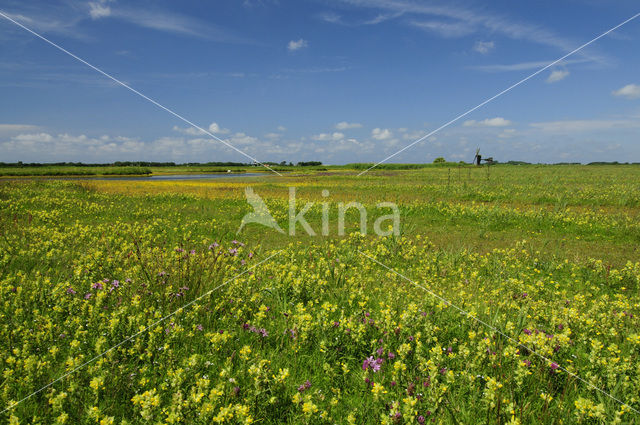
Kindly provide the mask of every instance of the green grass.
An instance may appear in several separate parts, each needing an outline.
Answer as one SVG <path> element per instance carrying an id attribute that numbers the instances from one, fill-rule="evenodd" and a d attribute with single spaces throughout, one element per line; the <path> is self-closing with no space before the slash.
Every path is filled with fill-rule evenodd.
<path id="1" fill-rule="evenodd" d="M 152 173 L 151 169 L 146 167 L 105 167 L 63 166 L 42 166 L 40 167 L 0 167 L 0 176 L 20 177 L 43 176 L 93 176 L 126 175 L 148 175 Z"/>
<path id="2" fill-rule="evenodd" d="M 640 166 L 498 166 L 490 168 L 429 167 L 413 170 L 378 170 L 360 177 L 345 169 L 271 177 L 190 182 L 86 181 L 4 181 L 0 183 L 0 405 L 8 407 L 141 330 L 147 330 L 4 413 L 0 420 L 41 423 L 211 423 L 217 421 L 267 423 L 415 423 L 421 420 L 450 424 L 475 423 L 635 423 L 639 416 L 532 353 L 531 349 L 639 410 L 640 300 L 639 223 Z M 253 224 L 237 235 L 242 216 L 250 210 L 243 196 L 247 184 L 263 197 L 282 227 L 287 228 L 288 187 L 295 186 L 299 210 L 308 200 L 316 203 L 304 217 L 320 234 L 323 202 L 328 202 L 330 236 L 287 236 Z M 371 234 L 374 218 L 387 213 L 374 207 L 381 201 L 395 201 L 401 210 L 401 236 L 381 238 Z M 368 208 L 368 237 L 357 234 L 358 215 L 352 210 L 347 215 L 347 236 L 336 236 L 337 203 L 359 201 Z M 500 330 L 496 332 L 433 297 L 433 292 Z M 362 364 L 368 357 L 383 358 L 379 372 Z M 403 274 L 407 280 L 372 261 L 362 253 Z M 157 322 L 183 306 L 183 311 Z"/>

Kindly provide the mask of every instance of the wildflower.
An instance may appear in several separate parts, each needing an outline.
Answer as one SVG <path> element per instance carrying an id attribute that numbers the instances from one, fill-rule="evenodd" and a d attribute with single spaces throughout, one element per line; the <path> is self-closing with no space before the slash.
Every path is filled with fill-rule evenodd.
<path id="1" fill-rule="evenodd" d="M 384 360 L 381 358 L 377 358 L 374 363 L 370 365 L 371 369 L 375 372 L 377 372 L 379 371 Z"/>
<path id="2" fill-rule="evenodd" d="M 76 294 L 76 292 L 73 288 L 69 287 L 66 291 L 67 294 L 74 295 Z"/>
<path id="3" fill-rule="evenodd" d="M 532 333 L 532 331 L 528 329 L 524 328 L 526 329 L 523 329 L 523 333 L 525 333 L 527 335 L 531 335 Z"/>
<path id="4" fill-rule="evenodd" d="M 426 420 L 424 416 L 422 415 L 421 415 L 417 417 L 417 420 L 418 424 L 423 425 L 425 424 Z"/>
<path id="5" fill-rule="evenodd" d="M 84 299 L 87 300 L 91 298 L 92 294 L 91 293 L 87 293 L 84 295 Z"/>
<path id="6" fill-rule="evenodd" d="M 92 289 L 101 290 L 103 289 L 103 286 L 101 282 L 97 282 L 92 285 Z"/>
<path id="7" fill-rule="evenodd" d="M 557 363 L 553 362 L 550 364 L 550 368 L 553 370 L 555 370 L 559 368 L 559 365 Z"/>
<path id="8" fill-rule="evenodd" d="M 311 382 L 308 380 L 306 380 L 304 384 L 300 385 L 297 390 L 301 393 L 305 391 L 311 387 Z"/>
<path id="9" fill-rule="evenodd" d="M 382 395 L 387 393 L 387 392 L 382 384 L 374 383 L 372 387 L 372 393 L 374 397 L 376 400 Z"/>

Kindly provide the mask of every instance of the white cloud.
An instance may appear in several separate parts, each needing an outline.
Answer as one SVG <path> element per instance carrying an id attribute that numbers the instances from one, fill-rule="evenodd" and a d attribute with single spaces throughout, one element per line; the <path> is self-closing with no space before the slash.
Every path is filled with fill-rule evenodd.
<path id="1" fill-rule="evenodd" d="M 277 128 L 277 130 L 283 132 L 287 130 L 287 128 L 281 125 L 280 124 Z"/>
<path id="2" fill-rule="evenodd" d="M 554 83 L 560 81 L 564 79 L 570 75 L 570 71 L 561 69 L 557 69 L 552 71 L 546 81 L 548 83 Z"/>
<path id="3" fill-rule="evenodd" d="M 107 4 L 109 0 L 102 0 L 95 2 L 88 2 L 89 8 L 89 13 L 92 19 L 98 19 L 107 17 L 111 15 L 111 8 Z"/>
<path id="4" fill-rule="evenodd" d="M 374 139 L 379 140 L 387 140 L 393 138 L 393 134 L 391 130 L 388 129 L 374 128 L 371 134 Z"/>
<path id="5" fill-rule="evenodd" d="M 39 127 L 34 125 L 16 124 L 0 124 L 0 135 L 13 133 L 33 131 Z"/>
<path id="6" fill-rule="evenodd" d="M 353 129 L 362 127 L 362 124 L 358 123 L 351 123 L 344 121 L 336 124 L 335 127 L 336 129 L 341 130 Z"/>
<path id="7" fill-rule="evenodd" d="M 640 85 L 633 84 L 629 84 L 611 93 L 615 96 L 622 97 L 629 99 L 636 99 L 640 98 Z"/>
<path id="8" fill-rule="evenodd" d="M 416 27 L 436 33 L 445 38 L 460 38 L 472 33 L 476 30 L 464 22 L 457 22 L 427 21 L 412 21 L 411 24 Z"/>
<path id="9" fill-rule="evenodd" d="M 339 132 L 335 132 L 333 133 L 323 133 L 316 135 L 312 136 L 312 139 L 318 141 L 338 141 L 343 140 L 345 136 L 343 133 Z"/>
<path id="10" fill-rule="evenodd" d="M 228 141 L 232 146 L 241 145 L 247 145 L 252 144 L 250 145 L 256 144 L 259 140 L 255 137 L 249 136 L 242 132 L 237 132 L 228 139 Z"/>
<path id="11" fill-rule="evenodd" d="M 288 43 L 287 48 L 290 51 L 295 51 L 308 47 L 308 42 L 301 38 L 298 40 L 292 40 Z"/>
<path id="12" fill-rule="evenodd" d="M 488 53 L 495 48 L 495 43 L 492 41 L 487 42 L 481 41 L 477 41 L 474 46 L 473 49 L 475 51 L 482 54 L 486 54 Z"/>
<path id="13" fill-rule="evenodd" d="M 622 119 L 616 120 L 599 119 L 595 120 L 569 120 L 531 123 L 530 126 L 548 133 L 568 133 L 587 132 L 629 128 L 640 128 L 640 121 L 633 119 Z"/>
<path id="14" fill-rule="evenodd" d="M 548 61 L 542 61 L 526 62 L 510 64 L 494 64 L 471 67 L 475 69 L 487 72 L 508 72 L 513 71 L 536 70 L 543 68 L 553 62 L 553 59 Z M 571 60 L 566 60 L 559 63 L 558 65 L 563 65 L 578 64 L 588 62 L 586 59 L 575 59 Z"/>
<path id="15" fill-rule="evenodd" d="M 505 139 L 513 137 L 517 134 L 517 131 L 514 129 L 505 129 L 497 136 L 500 138 Z"/>
<path id="16" fill-rule="evenodd" d="M 407 19 L 407 24 L 422 28 L 439 34 L 444 37 L 461 37 L 472 33 L 489 32 L 503 35 L 512 39 L 520 41 L 525 40 L 530 42 L 554 47 L 562 51 L 569 51 L 576 47 L 571 40 L 561 37 L 552 31 L 535 24 L 530 24 L 513 20 L 503 14 L 489 14 L 478 9 L 464 8 L 449 2 L 441 2 L 437 3 L 412 1 L 364 0 L 341 0 L 351 6 L 388 12 L 401 13 L 407 16 L 420 17 L 429 19 L 425 22 Z M 582 51 L 578 54 L 584 58 L 601 63 L 607 63 L 606 59 L 591 52 Z"/>
<path id="17" fill-rule="evenodd" d="M 199 130 L 194 127 L 188 127 L 184 128 L 176 126 L 175 125 L 172 129 L 172 130 L 177 132 L 189 135 L 200 135 L 205 134 L 205 133 Z"/>
<path id="18" fill-rule="evenodd" d="M 505 127 L 511 125 L 511 121 L 508 120 L 501 117 L 497 117 L 493 118 L 489 118 L 481 121 L 471 120 L 465 121 L 462 126 L 469 127 L 479 126 L 484 127 Z"/>
<path id="19" fill-rule="evenodd" d="M 227 134 L 231 131 L 230 130 L 225 128 L 221 128 L 216 122 L 214 122 L 210 124 L 208 129 L 211 133 L 218 134 Z"/>
<path id="20" fill-rule="evenodd" d="M 264 137 L 272 140 L 276 140 L 280 138 L 281 136 L 281 134 L 272 132 L 264 134 Z"/>

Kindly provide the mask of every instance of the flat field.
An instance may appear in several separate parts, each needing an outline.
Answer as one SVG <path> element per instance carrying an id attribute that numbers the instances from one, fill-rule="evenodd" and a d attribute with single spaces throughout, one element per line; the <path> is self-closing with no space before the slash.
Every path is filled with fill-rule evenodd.
<path id="1" fill-rule="evenodd" d="M 412 170 L 377 169 L 359 178 L 356 170 L 342 169 L 272 176 L 194 181 L 0 181 L 0 422 L 5 423 L 133 424 L 140 423 L 336 423 L 551 424 L 640 422 L 640 166 L 505 166 L 490 167 L 429 167 Z M 253 210 L 244 198 L 247 186 L 263 198 L 280 227 L 288 232 L 290 190 L 295 190 L 297 212 L 313 201 L 304 216 L 316 235 L 310 235 L 298 224 L 295 236 L 252 223 L 236 234 L 244 215 Z M 400 211 L 400 235 L 376 236 L 373 222 L 390 212 L 378 203 L 395 202 Z M 357 209 L 347 210 L 345 235 L 339 235 L 338 203 L 361 202 L 368 214 L 362 229 Z"/>

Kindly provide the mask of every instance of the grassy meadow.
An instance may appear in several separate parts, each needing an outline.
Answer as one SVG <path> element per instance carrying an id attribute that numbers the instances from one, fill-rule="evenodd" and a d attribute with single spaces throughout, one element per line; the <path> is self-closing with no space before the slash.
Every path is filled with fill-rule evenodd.
<path id="1" fill-rule="evenodd" d="M 510 166 L 478 167 L 453 165 L 403 170 L 382 168 L 357 178 L 358 171 L 346 167 L 323 170 L 294 170 L 286 175 L 189 181 L 0 180 L 0 423 L 152 424 L 300 424 L 605 424 L 640 423 L 640 166 Z M 261 196 L 282 228 L 288 229 L 289 187 L 295 187 L 298 212 L 308 202 L 313 202 L 305 216 L 316 236 L 307 235 L 299 225 L 294 237 L 252 223 L 236 234 L 243 216 L 252 210 L 244 198 L 247 185 Z M 390 213 L 379 202 L 396 202 L 400 212 L 400 234 L 381 237 L 372 233 L 375 219 Z M 357 210 L 347 210 L 345 236 L 338 235 L 338 203 L 360 202 L 367 208 L 366 235 L 362 234 Z M 321 232 L 324 213 L 328 218 L 328 237 Z"/>

